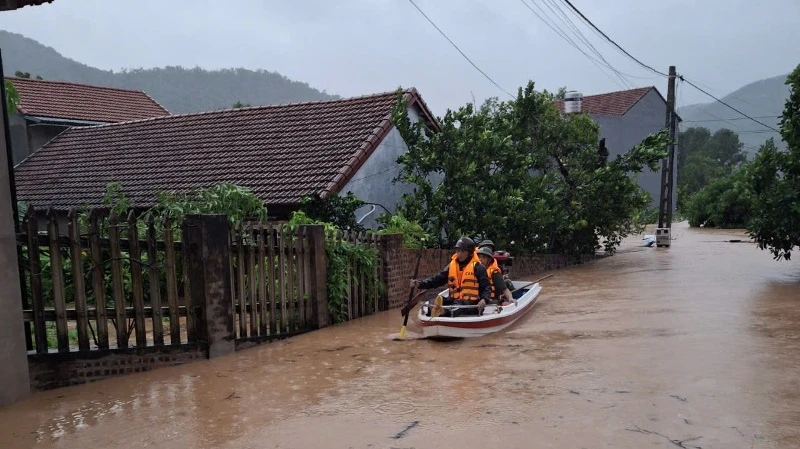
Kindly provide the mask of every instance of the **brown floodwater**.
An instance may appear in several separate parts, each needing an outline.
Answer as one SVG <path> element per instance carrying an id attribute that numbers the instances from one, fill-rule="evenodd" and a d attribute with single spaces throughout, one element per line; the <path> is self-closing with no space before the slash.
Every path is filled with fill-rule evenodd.
<path id="1" fill-rule="evenodd" d="M 729 243 L 730 239 L 748 240 L 742 231 L 696 230 L 679 223 L 673 231 L 674 243 L 670 249 L 641 248 L 637 237 L 629 240 L 618 255 L 578 267 L 558 271 L 544 282 L 541 298 L 528 315 L 505 332 L 485 337 L 447 342 L 423 340 L 391 341 L 403 322 L 397 310 L 215 359 L 36 394 L 24 402 L 0 409 L 0 448 L 441 448 L 445 447 L 506 448 L 800 448 L 800 263 L 772 261 L 771 255 L 749 243 Z M 412 318 L 409 332 L 420 329 Z"/>

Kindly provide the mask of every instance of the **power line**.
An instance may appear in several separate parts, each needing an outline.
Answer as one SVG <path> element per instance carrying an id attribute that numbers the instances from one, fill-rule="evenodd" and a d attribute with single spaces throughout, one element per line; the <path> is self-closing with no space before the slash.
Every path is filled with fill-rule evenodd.
<path id="1" fill-rule="evenodd" d="M 625 54 L 636 62 L 640 65 L 656 73 L 663 76 L 668 77 L 667 74 L 659 71 L 650 66 L 645 64 L 633 56 L 616 43 L 614 40 L 609 37 L 601 30 L 596 26 L 579 10 L 572 4 L 570 0 L 562 0 L 586 22 L 593 28 L 597 31 L 606 39 L 620 50 Z"/>
<path id="2" fill-rule="evenodd" d="M 626 86 L 618 82 L 601 68 L 599 64 L 602 64 L 597 59 L 593 58 L 589 55 L 569 37 L 566 33 L 559 30 L 555 27 L 540 14 L 529 5 L 525 0 L 520 1 L 540 20 L 554 32 L 580 52 L 596 66 L 598 70 L 611 80 L 613 82 L 624 89 Z M 534 2 L 534 4 L 545 16 L 546 14 L 542 8 Z M 614 68 L 607 64 L 603 64 L 612 70 L 614 70 Z"/>
<path id="3" fill-rule="evenodd" d="M 561 0 L 565 3 L 591 26 L 605 37 L 610 42 L 632 59 L 642 66 L 649 69 L 654 72 L 665 76 L 669 76 L 643 63 L 626 51 L 597 27 L 579 10 L 572 4 L 570 0 Z M 681 75 L 679 78 L 698 90 L 722 104 L 749 119 L 773 131 L 778 132 L 778 130 L 756 119 L 745 114 L 739 110 L 721 100 L 695 84 Z"/>
<path id="4" fill-rule="evenodd" d="M 633 86 L 628 79 L 621 74 L 616 68 L 611 65 L 578 28 L 554 0 L 545 0 L 543 3 L 565 26 L 568 30 L 571 29 L 574 35 L 591 49 L 617 76 L 628 88 L 632 88 Z"/>
<path id="5" fill-rule="evenodd" d="M 718 102 L 724 105 L 745 117 L 750 119 L 759 124 L 771 130 L 779 133 L 778 130 L 754 118 L 747 115 L 730 105 L 724 102 L 718 98 L 699 87 L 692 82 L 686 79 L 682 75 L 679 78 L 698 90 L 712 98 Z"/>
<path id="6" fill-rule="evenodd" d="M 477 70 L 493 84 L 499 89 L 508 95 L 512 98 L 517 98 L 500 86 L 490 77 L 482 70 L 468 57 L 464 53 L 422 10 L 416 5 L 413 0 L 408 0 L 437 30 L 441 35 L 447 39 L 460 54 Z"/>

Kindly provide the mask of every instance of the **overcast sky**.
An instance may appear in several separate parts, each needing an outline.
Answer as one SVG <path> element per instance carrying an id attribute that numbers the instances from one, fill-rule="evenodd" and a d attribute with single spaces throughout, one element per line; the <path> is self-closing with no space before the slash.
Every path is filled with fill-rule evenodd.
<path id="1" fill-rule="evenodd" d="M 52 3 L 0 14 L 0 28 L 28 36 L 79 62 L 104 69 L 113 69 L 177 65 L 208 68 L 237 67 L 272 70 L 335 94 L 351 96 L 415 86 L 438 115 L 471 99 L 506 95 L 472 67 L 407 0 L 56 0 Z M 669 65 L 719 97 L 757 79 L 788 73 L 800 60 L 800 0 L 572 0 L 573 4 L 610 37 L 643 62 L 665 73 Z M 605 73 L 550 28 L 519 0 L 413 0 L 479 67 L 504 89 L 513 93 L 529 79 L 551 91 L 563 85 L 586 95 L 622 89 L 626 86 L 606 68 Z M 567 33 L 558 5 L 613 67 L 627 74 L 631 86 L 655 86 L 665 95 L 667 80 L 637 65 L 580 22 L 560 0 L 526 0 L 533 9 Z M 679 105 L 710 100 L 686 84 L 679 88 Z"/>

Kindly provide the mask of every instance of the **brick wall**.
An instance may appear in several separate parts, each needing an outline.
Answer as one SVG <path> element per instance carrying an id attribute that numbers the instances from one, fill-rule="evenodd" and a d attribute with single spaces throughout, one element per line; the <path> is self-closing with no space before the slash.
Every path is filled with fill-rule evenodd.
<path id="1" fill-rule="evenodd" d="M 31 388 L 35 390 L 45 390 L 90 382 L 126 374 L 148 371 L 155 368 L 182 364 L 199 359 L 206 359 L 206 349 L 201 345 L 186 344 L 173 346 L 121 349 L 75 353 L 67 353 L 33 354 L 28 357 Z"/>
<path id="2" fill-rule="evenodd" d="M 385 235 L 382 243 L 384 254 L 383 264 L 387 293 L 388 308 L 399 308 L 408 300 L 409 288 L 409 279 L 413 278 L 414 268 L 419 250 L 403 248 L 401 235 Z M 574 259 L 570 256 L 551 254 L 538 254 L 525 256 L 514 256 L 514 264 L 511 270 L 511 279 L 518 279 L 528 277 L 535 274 L 574 265 Z M 423 249 L 418 277 L 423 278 L 431 276 L 439 272 L 449 261 L 454 251 L 449 249 Z M 582 257 L 581 264 L 603 256 L 590 254 Z M 434 297 L 441 289 L 430 292 L 426 297 Z"/>

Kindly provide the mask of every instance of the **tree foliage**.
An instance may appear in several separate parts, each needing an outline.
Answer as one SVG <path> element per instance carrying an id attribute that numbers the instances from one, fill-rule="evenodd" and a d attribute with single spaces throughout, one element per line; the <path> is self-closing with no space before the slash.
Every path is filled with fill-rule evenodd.
<path id="1" fill-rule="evenodd" d="M 535 91 L 533 82 L 529 82 L 512 101 L 487 100 L 479 109 L 468 103 L 454 111 L 450 110 L 440 120 L 441 132 L 432 132 L 421 121 L 413 122 L 408 118 L 407 105 L 400 91 L 392 120 L 409 148 L 397 161 L 403 166 L 396 180 L 416 184 L 415 193 L 404 195 L 404 203 L 400 210 L 405 217 L 420 224 L 432 236 L 442 235 L 439 245 L 449 245 L 462 235 L 482 235 L 493 240 L 498 246 L 533 252 L 560 253 L 577 255 L 595 252 L 603 237 L 605 250 L 612 251 L 624 237 L 641 229 L 639 219 L 649 202 L 649 195 L 639 187 L 633 174 L 645 169 L 658 170 L 658 163 L 666 154 L 667 130 L 647 137 L 643 142 L 609 162 L 604 147 L 598 146 L 599 126 L 586 114 L 562 115 L 554 105 L 552 93 Z"/>
<path id="2" fill-rule="evenodd" d="M 684 211 L 689 221 L 690 226 L 700 226 L 722 228 L 735 228 L 740 229 L 746 227 L 756 206 L 754 193 L 749 182 L 750 165 L 746 164 L 738 168 L 731 174 L 712 180 L 687 200 Z"/>
<path id="3" fill-rule="evenodd" d="M 384 213 L 376 220 L 379 226 L 377 234 L 403 234 L 403 247 L 410 248 L 416 248 L 425 247 L 431 239 L 420 224 L 405 217 L 402 212 L 398 212 L 392 215 Z"/>
<path id="4" fill-rule="evenodd" d="M 14 76 L 21 78 L 30 79 L 31 77 L 31 73 L 29 72 L 16 71 Z M 36 75 L 35 79 L 39 80 L 43 80 L 43 79 L 40 75 Z"/>
<path id="5" fill-rule="evenodd" d="M 776 260 L 784 259 L 789 260 L 794 247 L 800 245 L 800 64 L 787 78 L 786 83 L 790 88 L 790 95 L 786 102 L 780 123 L 781 136 L 787 147 L 785 151 L 779 151 L 772 140 L 763 146 L 754 159 L 751 178 L 752 187 L 756 195 L 756 207 L 748 231 L 761 249 L 768 249 Z"/>
<path id="6" fill-rule="evenodd" d="M 4 84 L 6 103 L 6 108 L 9 115 L 16 111 L 16 107 L 19 102 L 19 95 L 11 81 L 7 80 L 4 80 Z"/>
<path id="7" fill-rule="evenodd" d="M 678 134 L 678 145 L 679 149 L 677 163 L 678 207 L 682 209 L 693 195 L 698 192 L 712 181 L 730 175 L 747 160 L 747 156 L 736 132 L 728 129 L 720 129 L 712 134 L 707 128 L 699 127 L 692 127 Z"/>
<path id="8" fill-rule="evenodd" d="M 310 219 L 331 224 L 339 228 L 359 232 L 364 230 L 363 226 L 356 222 L 355 211 L 361 207 L 366 203 L 351 192 L 347 192 L 345 196 L 337 195 L 329 195 L 322 199 L 319 195 L 307 195 L 300 199 L 300 210 L 306 214 Z"/>

